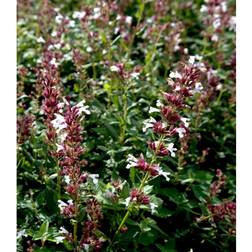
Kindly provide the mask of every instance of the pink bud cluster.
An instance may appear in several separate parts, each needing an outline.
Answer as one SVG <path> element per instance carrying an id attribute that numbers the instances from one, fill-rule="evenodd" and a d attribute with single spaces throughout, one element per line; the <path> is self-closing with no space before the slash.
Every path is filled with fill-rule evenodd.
<path id="1" fill-rule="evenodd" d="M 214 42 L 218 42 L 219 40 L 220 35 L 224 33 L 225 28 L 229 28 L 231 30 L 235 30 L 235 17 L 230 14 L 230 10 L 228 6 L 228 1 L 224 0 L 210 0 L 205 3 L 205 4 L 201 6 L 201 10 L 200 11 L 202 12 L 203 22 L 208 28 L 204 33 L 210 40 Z"/>
<path id="2" fill-rule="evenodd" d="M 66 110 L 64 115 L 63 128 L 64 133 L 61 133 L 63 137 L 62 141 L 59 146 L 58 155 L 60 160 L 59 164 L 62 168 L 61 174 L 65 176 L 68 180 L 65 189 L 73 198 L 77 198 L 79 188 L 81 184 L 87 182 L 88 174 L 84 172 L 81 172 L 81 167 L 86 166 L 86 161 L 80 158 L 83 153 L 84 153 L 84 149 L 81 145 L 83 139 L 81 133 L 82 129 L 80 125 L 80 109 L 76 106 L 71 106 L 69 102 L 67 102 Z"/>
<path id="3" fill-rule="evenodd" d="M 150 199 L 149 196 L 145 195 L 142 191 L 136 188 L 133 188 L 130 193 L 130 201 L 133 202 L 134 202 L 138 204 L 142 204 L 147 205 L 150 203 Z"/>
<path id="4" fill-rule="evenodd" d="M 98 202 L 95 198 L 92 198 L 87 201 L 87 204 L 86 211 L 90 219 L 89 221 L 84 222 L 83 234 L 80 243 L 80 245 L 84 247 L 88 245 L 89 246 L 91 246 L 94 250 L 95 251 L 100 251 L 102 247 L 102 240 L 101 240 L 97 237 L 95 233 L 96 231 L 100 226 L 99 222 L 103 219 L 102 210 L 101 212 L 101 207 Z"/>
<path id="5" fill-rule="evenodd" d="M 27 114 L 17 119 L 17 142 L 20 144 L 24 143 L 24 142 L 31 134 L 32 124 L 34 120 L 34 116 Z"/>
<path id="6" fill-rule="evenodd" d="M 210 188 L 210 196 L 213 197 L 217 195 L 217 194 L 221 192 L 221 188 L 225 185 L 226 179 L 226 177 L 220 169 L 217 169 L 216 171 L 216 175 L 218 179 L 219 180 L 214 181 L 211 185 Z"/>

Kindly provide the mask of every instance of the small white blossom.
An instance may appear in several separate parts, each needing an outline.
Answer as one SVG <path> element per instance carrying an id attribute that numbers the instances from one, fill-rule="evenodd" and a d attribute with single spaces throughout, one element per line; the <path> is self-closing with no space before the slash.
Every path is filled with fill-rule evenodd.
<path id="1" fill-rule="evenodd" d="M 21 229 L 18 233 L 17 231 L 17 239 L 19 239 L 24 236 L 25 237 L 27 237 L 26 231 L 24 228 L 22 231 Z"/>
<path id="2" fill-rule="evenodd" d="M 92 114 L 91 113 L 89 109 L 89 106 L 88 105 L 84 106 L 85 100 L 82 100 L 82 101 L 78 103 L 75 107 L 77 107 L 80 115 L 81 113 L 85 112 L 83 113 L 90 115 L 88 114 Z"/>
<path id="3" fill-rule="evenodd" d="M 138 159 L 133 156 L 134 155 L 129 154 L 127 159 L 128 165 L 127 163 L 126 169 L 130 169 L 132 167 L 137 167 L 138 165 Z"/>
<path id="4" fill-rule="evenodd" d="M 59 43 L 55 44 L 54 43 L 54 48 L 59 49 L 61 48 L 61 44 Z"/>
<path id="5" fill-rule="evenodd" d="M 51 65 L 53 65 L 57 66 L 56 59 L 54 57 L 50 62 Z"/>
<path id="6" fill-rule="evenodd" d="M 66 203 L 61 200 L 58 200 L 58 207 L 59 207 L 62 214 L 63 210 L 67 205 Z"/>
<path id="7" fill-rule="evenodd" d="M 134 72 L 130 74 L 132 78 L 139 79 L 139 77 L 140 73 L 138 72 Z"/>
<path id="8" fill-rule="evenodd" d="M 63 129 L 67 127 L 67 125 L 65 121 L 65 118 L 63 116 L 59 114 L 55 114 L 56 118 L 53 120 L 51 122 L 53 126 L 56 130 L 57 135 L 62 129 Z"/>
<path id="9" fill-rule="evenodd" d="M 177 148 L 173 148 L 174 144 L 175 143 L 169 143 L 167 147 L 167 148 L 169 151 L 172 157 L 175 157 L 175 152 L 173 152 L 177 150 Z"/>
<path id="10" fill-rule="evenodd" d="M 235 31 L 236 27 L 236 17 L 234 16 L 232 16 L 229 21 L 229 28 L 231 31 Z"/>
<path id="11" fill-rule="evenodd" d="M 63 18 L 64 17 L 60 14 L 55 17 L 55 21 L 58 25 L 59 24 L 62 22 Z"/>
<path id="12" fill-rule="evenodd" d="M 58 152 L 64 149 L 64 147 L 63 146 L 56 143 L 57 148 L 57 152 Z"/>
<path id="13" fill-rule="evenodd" d="M 185 127 L 188 128 L 189 127 L 189 123 L 190 119 L 188 118 L 182 117 L 179 119 L 183 122 Z"/>
<path id="14" fill-rule="evenodd" d="M 39 37 L 37 40 L 38 43 L 45 43 L 45 39 L 44 41 L 43 37 Z"/>
<path id="15" fill-rule="evenodd" d="M 73 200 L 71 199 L 67 201 L 69 205 L 73 205 Z"/>
<path id="16" fill-rule="evenodd" d="M 194 88 L 193 93 L 200 93 L 203 89 L 203 87 L 201 83 L 200 82 L 196 82 L 198 83 L 195 83 L 195 90 Z"/>
<path id="17" fill-rule="evenodd" d="M 92 52 L 93 51 L 92 47 L 88 46 L 86 49 L 87 52 Z"/>
<path id="18" fill-rule="evenodd" d="M 75 21 L 74 20 L 70 20 L 68 24 L 68 27 L 74 28 L 75 26 Z"/>
<path id="19" fill-rule="evenodd" d="M 200 11 L 201 13 L 208 12 L 208 9 L 206 5 L 202 5 Z"/>
<path id="20" fill-rule="evenodd" d="M 156 103 L 157 108 L 158 107 L 160 107 L 164 106 L 159 99 L 158 99 Z"/>
<path id="21" fill-rule="evenodd" d="M 69 234 L 69 233 L 64 227 L 60 227 L 59 233 L 64 234 Z"/>
<path id="22" fill-rule="evenodd" d="M 67 175 L 65 175 L 64 178 L 65 181 L 68 185 L 70 182 L 70 177 Z"/>
<path id="23" fill-rule="evenodd" d="M 151 212 L 152 214 L 157 213 L 156 208 L 159 206 L 153 203 L 150 203 Z"/>
<path id="24" fill-rule="evenodd" d="M 167 182 L 171 179 L 168 177 L 170 174 L 170 172 L 165 172 L 161 169 L 159 169 L 159 174 L 160 176 L 164 176 Z"/>
<path id="25" fill-rule="evenodd" d="M 128 25 L 129 23 L 129 26 L 132 22 L 132 17 L 131 16 L 127 16 L 125 20 Z"/>
<path id="26" fill-rule="evenodd" d="M 154 123 L 156 123 L 156 121 L 152 116 L 151 118 L 143 121 L 144 127 L 143 125 L 142 131 L 145 132 L 146 132 L 148 128 L 152 128 Z"/>
<path id="27" fill-rule="evenodd" d="M 221 90 L 222 88 L 222 84 L 218 84 L 216 87 L 216 90 Z"/>
<path id="28" fill-rule="evenodd" d="M 119 72 L 120 71 L 119 67 L 118 67 L 114 65 L 110 67 L 110 70 L 113 72 Z"/>
<path id="29" fill-rule="evenodd" d="M 226 2 L 222 2 L 221 4 L 221 8 L 223 12 L 226 12 L 227 10 L 227 3 Z"/>
<path id="30" fill-rule="evenodd" d="M 215 19 L 213 23 L 213 25 L 214 29 L 218 29 L 221 25 L 221 21 L 218 17 L 218 19 Z"/>
<path id="31" fill-rule="evenodd" d="M 219 38 L 217 34 L 213 34 L 215 35 L 212 35 L 211 40 L 216 42 L 220 39 Z"/>
<path id="32" fill-rule="evenodd" d="M 131 197 L 127 197 L 129 198 L 126 198 L 124 203 L 126 206 L 127 207 L 128 207 L 131 199 Z"/>
<path id="33" fill-rule="evenodd" d="M 93 14 L 93 19 L 98 19 L 101 15 L 100 9 L 101 8 L 97 7 L 93 9 L 94 15 Z"/>
<path id="34" fill-rule="evenodd" d="M 89 174 L 88 177 L 90 177 L 92 179 L 93 183 L 93 184 L 98 185 L 98 182 L 99 174 Z"/>
<path id="35" fill-rule="evenodd" d="M 62 243 L 62 241 L 66 238 L 63 236 L 57 236 L 59 237 L 55 237 L 56 241 L 56 244 Z"/>
<path id="36" fill-rule="evenodd" d="M 150 107 L 149 110 L 149 114 L 153 113 L 160 112 L 160 109 L 152 107 Z"/>
<path id="37" fill-rule="evenodd" d="M 181 128 L 176 128 L 175 132 L 176 131 L 179 135 L 179 138 L 183 138 L 185 133 L 186 133 L 186 130 L 185 129 L 180 127 Z"/>
<path id="38" fill-rule="evenodd" d="M 65 140 L 67 136 L 67 133 L 65 132 L 60 132 L 60 135 L 59 133 L 58 137 L 60 141 L 60 143 L 63 143 Z"/>
<path id="39" fill-rule="evenodd" d="M 181 79 L 182 78 L 181 74 L 176 71 L 177 72 L 171 72 L 169 75 L 170 78 L 176 78 Z"/>
<path id="40" fill-rule="evenodd" d="M 85 11 L 81 12 L 75 11 L 74 12 L 72 16 L 74 19 L 78 19 L 76 18 L 80 19 L 84 18 L 86 14 L 86 12 Z"/>
<path id="41" fill-rule="evenodd" d="M 188 62 L 193 65 L 195 62 L 195 56 L 190 56 Z"/>

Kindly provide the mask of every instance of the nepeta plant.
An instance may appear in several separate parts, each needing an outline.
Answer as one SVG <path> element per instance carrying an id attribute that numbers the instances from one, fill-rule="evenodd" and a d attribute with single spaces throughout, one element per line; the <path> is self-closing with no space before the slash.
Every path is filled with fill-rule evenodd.
<path id="1" fill-rule="evenodd" d="M 235 57 L 234 38 L 235 20 L 234 13 L 235 5 L 233 1 L 133 1 L 103 1 L 65 2 L 42 0 L 35 3 L 28 1 L 18 1 L 18 55 L 17 122 L 18 188 L 17 192 L 18 226 L 18 251 L 107 251 L 233 251 L 235 239 L 235 131 Z"/>

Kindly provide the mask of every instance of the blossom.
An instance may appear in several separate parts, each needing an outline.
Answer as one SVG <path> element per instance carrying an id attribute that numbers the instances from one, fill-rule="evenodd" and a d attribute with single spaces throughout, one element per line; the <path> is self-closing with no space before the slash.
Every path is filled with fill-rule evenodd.
<path id="1" fill-rule="evenodd" d="M 45 43 L 45 39 L 44 41 L 43 37 L 40 36 L 37 40 L 38 43 Z"/>
<path id="2" fill-rule="evenodd" d="M 130 74 L 131 77 L 136 79 L 140 79 L 139 78 L 140 73 L 138 72 L 134 72 Z"/>
<path id="3" fill-rule="evenodd" d="M 138 165 L 138 159 L 133 156 L 134 155 L 129 154 L 127 159 L 128 165 L 127 163 L 126 169 L 128 169 L 132 167 L 137 167 Z"/>
<path id="4" fill-rule="evenodd" d="M 195 83 L 195 89 L 193 90 L 195 94 L 196 93 L 200 93 L 201 91 L 202 89 L 203 91 L 203 87 L 201 83 L 200 82 L 196 82 L 198 83 Z"/>
<path id="5" fill-rule="evenodd" d="M 51 122 L 53 126 L 56 130 L 57 134 L 63 129 L 67 127 L 67 125 L 65 121 L 65 119 L 62 115 L 58 114 L 55 114 L 56 118 L 53 120 Z"/>
<path id="6" fill-rule="evenodd" d="M 214 29 L 218 29 L 221 25 L 221 21 L 220 18 L 218 18 L 214 20 L 213 25 Z"/>
<path id="7" fill-rule="evenodd" d="M 126 206 L 127 207 L 128 207 L 131 200 L 131 197 L 127 197 L 129 198 L 126 198 L 124 203 Z"/>
<path id="8" fill-rule="evenodd" d="M 157 122 L 152 116 L 150 119 L 144 120 L 143 125 L 144 123 L 143 129 L 142 127 L 143 132 L 146 132 L 148 128 L 153 128 L 154 124 Z"/>
<path id="9" fill-rule="evenodd" d="M 113 72 L 119 72 L 120 71 L 119 67 L 118 67 L 114 65 L 110 67 L 110 70 Z"/>
<path id="10" fill-rule="evenodd" d="M 59 24 L 62 22 L 63 18 L 64 17 L 60 14 L 55 17 L 55 21 L 58 25 Z"/>
<path id="11" fill-rule="evenodd" d="M 169 75 L 170 78 L 176 78 L 181 79 L 182 77 L 182 75 L 176 71 L 177 72 L 171 72 Z"/>
<path id="12" fill-rule="evenodd" d="M 170 175 L 170 172 L 164 172 L 160 167 L 158 174 L 158 175 L 163 176 L 164 176 L 167 182 L 171 179 L 167 176 Z"/>
<path id="13" fill-rule="evenodd" d="M 72 16 L 74 19 L 79 18 L 77 19 L 81 19 L 85 17 L 86 13 L 85 11 L 80 12 L 78 11 L 74 11 L 73 15 Z"/>
<path id="14" fill-rule="evenodd" d="M 154 107 L 150 107 L 149 110 L 149 114 L 153 113 L 160 112 L 160 111 L 161 110 Z"/>
<path id="15" fill-rule="evenodd" d="M 84 106 L 84 105 L 86 101 L 84 100 L 82 100 L 82 101 L 78 103 L 75 107 L 77 107 L 79 112 L 78 114 L 81 114 L 83 111 L 84 113 L 89 115 L 91 113 L 89 109 L 89 106 L 88 105 Z"/>
<path id="16" fill-rule="evenodd" d="M 127 16 L 125 20 L 126 23 L 130 25 L 132 22 L 132 17 L 131 16 Z"/>
<path id="17" fill-rule="evenodd" d="M 169 151 L 172 157 L 175 157 L 175 152 L 173 152 L 177 150 L 177 148 L 173 148 L 174 144 L 175 143 L 169 143 L 167 147 L 167 148 Z"/>
<path id="18" fill-rule="evenodd" d="M 180 119 L 183 123 L 186 128 L 188 128 L 189 127 L 189 123 L 190 119 L 189 118 L 181 117 Z"/>
<path id="19" fill-rule="evenodd" d="M 180 127 L 181 128 L 176 128 L 175 130 L 179 135 L 180 138 L 183 138 L 184 137 L 184 133 L 186 133 L 186 130 L 184 128 Z"/>
<path id="20" fill-rule="evenodd" d="M 157 212 L 156 209 L 156 208 L 159 206 L 153 203 L 150 203 L 151 214 L 152 213 L 153 214 Z"/>
<path id="21" fill-rule="evenodd" d="M 61 200 L 58 200 L 58 206 L 60 209 L 61 213 L 62 213 L 64 209 L 67 205 L 66 203 Z"/>
<path id="22" fill-rule="evenodd" d="M 90 177 L 92 180 L 94 185 L 98 185 L 98 182 L 99 174 L 89 174 L 88 177 Z"/>

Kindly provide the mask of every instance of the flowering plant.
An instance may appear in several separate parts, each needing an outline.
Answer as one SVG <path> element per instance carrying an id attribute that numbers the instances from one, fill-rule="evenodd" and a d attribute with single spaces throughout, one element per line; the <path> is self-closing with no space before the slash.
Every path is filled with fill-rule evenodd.
<path id="1" fill-rule="evenodd" d="M 18 69 L 17 92 L 17 251 L 107 251 L 235 251 L 235 83 L 235 2 L 226 0 L 190 1 L 67 1 L 63 2 L 44 0 L 35 2 L 18 0 L 17 35 Z"/>

